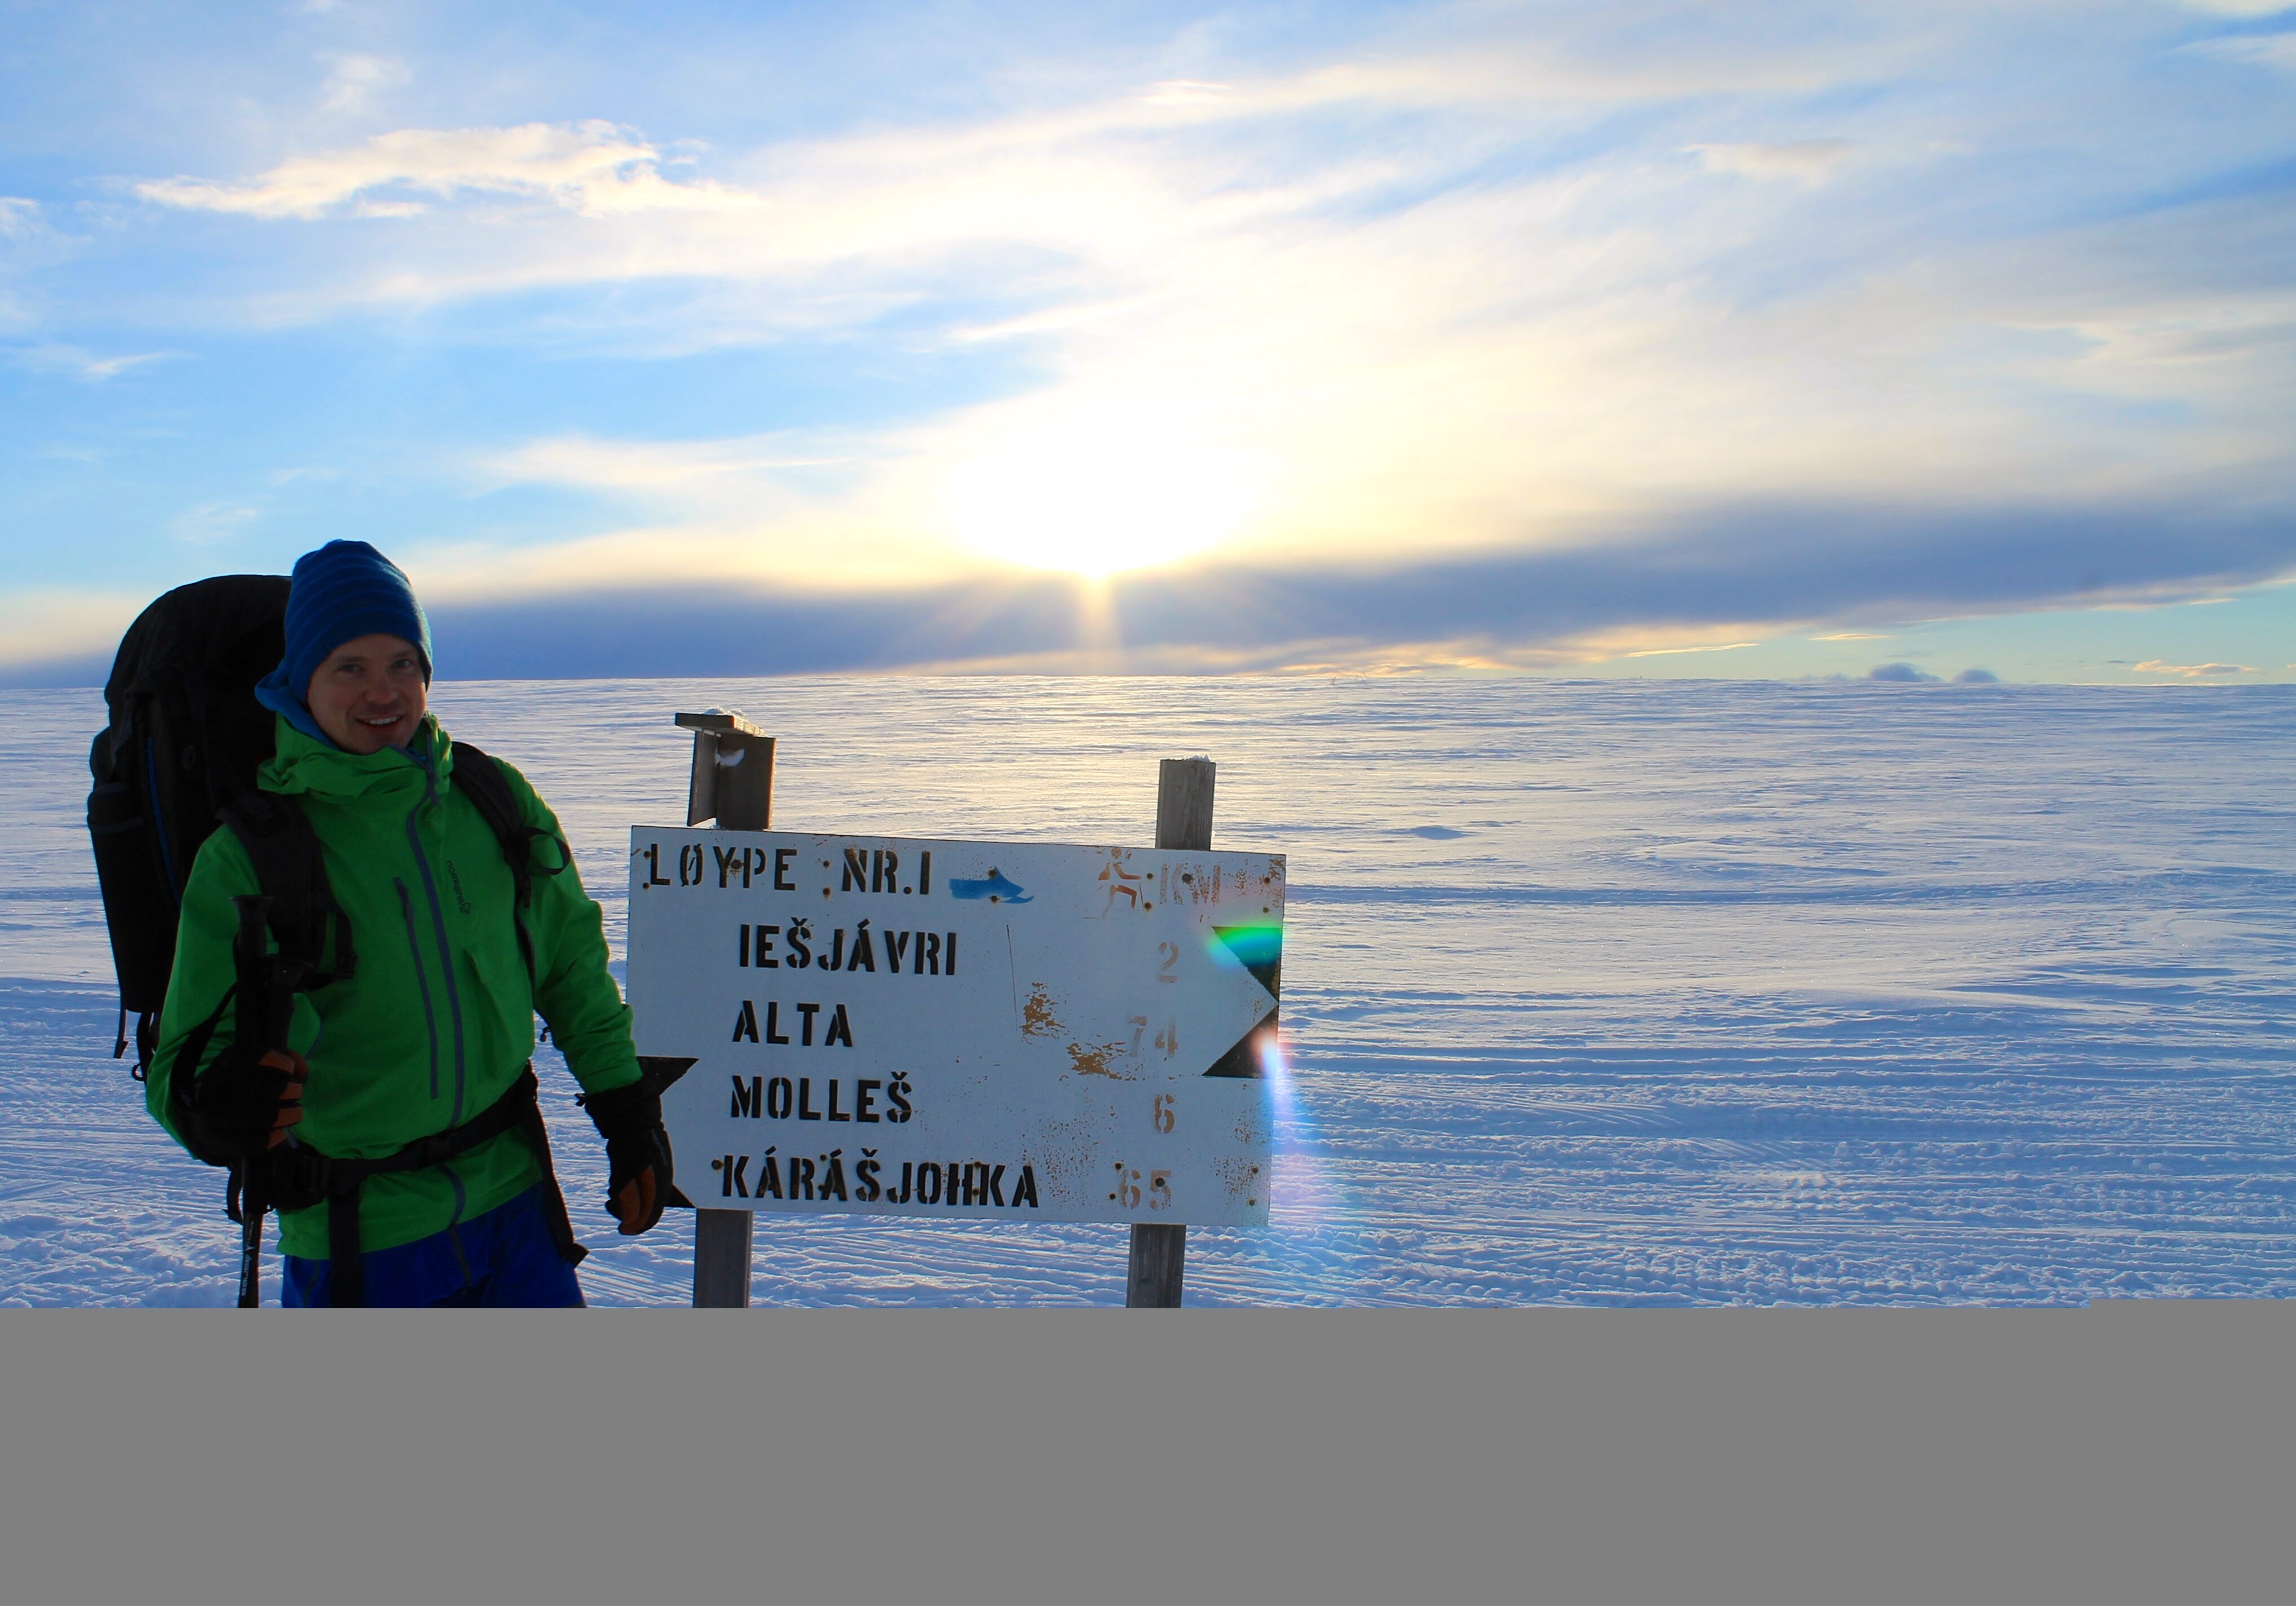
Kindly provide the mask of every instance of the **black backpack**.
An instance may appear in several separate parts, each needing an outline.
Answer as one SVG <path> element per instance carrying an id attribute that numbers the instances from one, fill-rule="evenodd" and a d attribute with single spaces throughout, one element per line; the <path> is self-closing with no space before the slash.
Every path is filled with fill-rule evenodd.
<path id="1" fill-rule="evenodd" d="M 218 809 L 234 798 L 253 792 L 256 768 L 273 753 L 273 714 L 255 701 L 251 689 L 283 659 L 287 577 L 223 576 L 172 590 L 145 609 L 124 636 L 104 692 L 111 722 L 92 745 L 88 820 L 121 999 L 115 1059 L 127 1051 L 128 1016 L 135 1015 L 138 1080 L 148 1071 L 172 965 L 184 885 L 200 846 L 216 827 Z"/>
<path id="2" fill-rule="evenodd" d="M 284 576 L 240 575 L 206 579 L 172 590 L 147 607 L 125 635 L 104 692 L 110 723 L 93 742 L 87 817 L 121 998 L 114 1058 L 126 1054 L 133 1014 L 137 1080 L 148 1075 L 173 962 L 184 888 L 198 849 L 222 820 L 241 835 L 270 905 L 270 923 L 283 954 L 307 965 L 299 990 L 314 990 L 355 973 L 354 937 L 328 886 L 316 838 L 299 805 L 257 789 L 255 772 L 274 752 L 275 715 L 254 698 L 253 688 L 284 656 L 283 618 L 291 581 Z M 455 780 L 495 832 L 516 880 L 518 908 L 530 900 L 532 838 L 501 768 L 474 746 L 457 742 L 454 750 Z M 524 923 L 512 914 L 522 952 L 533 963 Z"/>

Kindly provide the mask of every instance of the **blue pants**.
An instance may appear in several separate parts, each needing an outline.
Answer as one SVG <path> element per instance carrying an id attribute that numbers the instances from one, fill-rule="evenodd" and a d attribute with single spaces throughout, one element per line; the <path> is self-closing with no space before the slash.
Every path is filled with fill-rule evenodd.
<path id="1" fill-rule="evenodd" d="M 537 1187 L 507 1203 L 427 1238 L 363 1256 L 366 1305 L 371 1307 L 578 1307 L 586 1303 L 573 1268 L 562 1256 L 551 1234 Z M 330 1261 L 286 1256 L 282 1303 L 288 1307 L 324 1307 L 331 1303 Z"/>

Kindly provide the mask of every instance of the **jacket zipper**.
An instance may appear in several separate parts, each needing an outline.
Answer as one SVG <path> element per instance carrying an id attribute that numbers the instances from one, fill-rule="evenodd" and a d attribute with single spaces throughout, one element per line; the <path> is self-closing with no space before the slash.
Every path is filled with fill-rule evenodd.
<path id="1" fill-rule="evenodd" d="M 400 902 L 430 1042 L 430 1095 L 434 1101 L 439 1095 L 439 1045 L 437 1026 L 414 924 L 410 895 L 403 881 L 394 877 L 393 884 Z"/>
<path id="2" fill-rule="evenodd" d="M 428 754 L 417 758 L 425 776 L 425 798 L 406 815 L 406 837 L 422 880 L 430 911 L 453 1031 L 455 1083 L 449 1124 L 460 1124 L 465 1094 L 464 1032 L 452 952 L 435 878 L 420 840 L 417 821 L 424 805 L 439 801 L 435 768 Z"/>

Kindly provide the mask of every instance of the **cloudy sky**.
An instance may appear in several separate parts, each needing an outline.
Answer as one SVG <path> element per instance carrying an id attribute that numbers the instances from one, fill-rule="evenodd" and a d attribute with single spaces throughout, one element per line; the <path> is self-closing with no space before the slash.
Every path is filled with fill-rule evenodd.
<path id="1" fill-rule="evenodd" d="M 2254 683 L 2296 672 L 2296 12 L 2244 0 L 2108 4 L 958 5 L 0 4 L 0 678 L 79 682 L 157 590 L 209 573 L 271 569 L 338 535 L 371 539 L 409 569 L 438 621 L 443 674 L 666 674 L 992 667 L 1028 669 L 1443 668 L 1611 675 L 1997 674 L 2005 679 Z"/>

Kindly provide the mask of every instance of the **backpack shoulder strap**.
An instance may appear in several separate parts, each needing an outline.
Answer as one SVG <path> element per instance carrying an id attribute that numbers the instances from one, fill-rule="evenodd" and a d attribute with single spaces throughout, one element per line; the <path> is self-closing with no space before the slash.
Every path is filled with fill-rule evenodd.
<path id="1" fill-rule="evenodd" d="M 495 834 L 515 884 L 512 923 L 532 980 L 536 972 L 530 938 L 520 913 L 531 904 L 533 877 L 561 874 L 571 860 L 566 842 L 550 832 L 527 824 L 512 786 L 498 761 L 467 742 L 452 742 L 454 785 L 465 794 Z M 536 864 L 532 845 L 537 838 L 555 844 L 555 864 Z"/>
<path id="2" fill-rule="evenodd" d="M 308 992 L 352 977 L 357 967 L 350 922 L 332 894 L 317 836 L 300 806 L 288 797 L 250 790 L 235 795 L 217 814 L 245 848 L 263 893 L 271 900 L 268 923 L 283 955 L 304 961 L 310 968 L 296 989 Z"/>
<path id="3" fill-rule="evenodd" d="M 495 834 L 517 883 L 520 905 L 529 903 L 534 875 L 553 876 L 562 873 L 570 861 L 564 840 L 547 830 L 527 824 L 516 797 L 500 762 L 469 742 L 452 742 L 454 783 L 464 791 Z M 557 848 L 555 864 L 537 864 L 531 848 L 537 839 L 550 841 Z"/>

